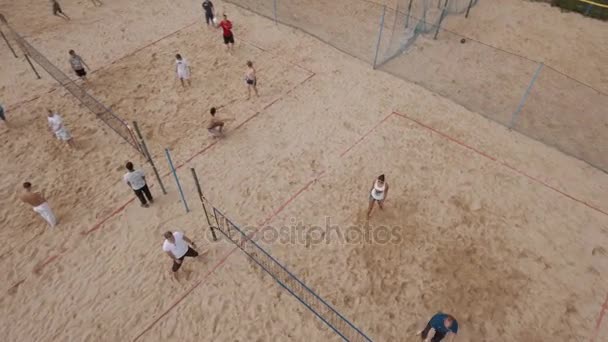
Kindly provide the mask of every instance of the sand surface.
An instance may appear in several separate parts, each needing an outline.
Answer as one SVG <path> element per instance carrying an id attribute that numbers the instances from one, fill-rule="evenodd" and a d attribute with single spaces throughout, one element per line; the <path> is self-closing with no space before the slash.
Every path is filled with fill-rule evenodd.
<path id="1" fill-rule="evenodd" d="M 223 52 L 220 34 L 197 23 L 199 3 L 173 8 L 164 0 L 145 3 L 109 1 L 99 10 L 87 2 L 65 1 L 64 9 L 74 6 L 72 28 L 44 11 L 30 11 L 33 2 L 2 5 L 1 11 L 43 51 L 61 64 L 63 51 L 74 45 L 97 66 L 86 89 L 126 119 L 139 121 L 169 193 L 162 195 L 149 167 L 145 165 L 157 202 L 149 209 L 141 208 L 121 180 L 125 160 L 142 166 L 145 160 L 62 90 L 51 91 L 44 83 L 23 79 L 14 87 L 9 79 L 28 69 L 2 67 L 0 98 L 9 106 L 10 130 L 0 126 L 2 183 L 0 270 L 5 274 L 0 301 L 3 337 L 11 341 L 339 340 L 338 336 L 228 241 L 212 242 L 189 169 L 196 168 L 207 198 L 248 232 L 258 231 L 259 243 L 373 340 L 390 341 L 412 336 L 427 318 L 440 309 L 454 314 L 461 324 L 461 341 L 543 341 L 546 327 L 556 341 L 586 340 L 607 333 L 605 325 L 596 326 L 607 293 L 608 176 L 584 163 L 490 121 L 438 95 L 379 71 L 302 33 L 229 5 L 217 4 L 231 13 L 238 45 L 232 57 Z M 169 259 L 161 252 L 162 232 L 178 228 L 197 241 L 205 256 L 185 262 L 180 283 L 171 279 Z M 51 232 L 30 209 L 16 202 L 19 185 L 26 178 L 46 192 L 62 223 Z M 63 146 L 46 131 L 44 110 L 48 107 L 59 110 L 80 146 L 74 152 Z M 368 223 L 365 218 L 369 185 L 378 173 L 385 173 L 391 188 L 384 212 L 376 211 Z M 220 116 L 236 119 L 227 126 L 227 138 L 216 141 L 205 132 L 209 106 L 220 106 Z M 245 101 L 244 61 L 252 59 L 258 68 L 260 97 Z M 192 87 L 183 90 L 174 76 L 174 53 L 182 53 L 193 67 Z M 164 148 L 170 148 L 191 212 L 186 215 L 164 157 Z M 180 28 L 185 29 L 141 50 L 134 51 Z M 132 40 L 109 38 L 124 28 Z M 104 29 L 95 30 L 88 24 L 95 15 Z M 584 28 L 592 34 L 605 27 L 600 23 Z M 2 50 L 1 59 L 12 62 L 10 53 Z M 40 16 L 35 26 L 26 24 Z"/>

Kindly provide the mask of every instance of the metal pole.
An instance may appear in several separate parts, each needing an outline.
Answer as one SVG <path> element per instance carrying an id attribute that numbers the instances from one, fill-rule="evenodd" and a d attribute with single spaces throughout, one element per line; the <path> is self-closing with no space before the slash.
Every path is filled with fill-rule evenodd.
<path id="1" fill-rule="evenodd" d="M 161 178 L 156 167 L 147 147 L 147 145 L 141 133 L 138 125 L 136 121 L 133 121 L 134 128 L 138 137 L 140 141 L 140 145 L 143 151 L 144 155 L 148 162 L 152 167 L 156 178 L 161 188 L 162 192 L 166 195 L 167 193 Z"/>
<path id="2" fill-rule="evenodd" d="M 185 198 L 183 192 L 181 185 L 172 161 L 169 150 L 168 148 L 165 148 L 166 157 L 169 164 L 170 169 L 173 174 L 179 191 L 180 197 L 181 200 L 185 208 L 187 214 L 190 211 Z"/>
<path id="3" fill-rule="evenodd" d="M 409 23 L 409 19 L 412 5 L 413 0 L 410 0 L 408 6 L 406 18 L 405 24 L 405 28 L 408 28 Z"/>
<path id="4" fill-rule="evenodd" d="M 279 0 L 273 0 L 273 9 L 275 25 L 277 25 L 277 20 L 278 22 L 277 15 L 277 1 Z"/>
<path id="5" fill-rule="evenodd" d="M 473 0 L 470 0 L 469 2 L 465 16 L 465 18 L 468 18 L 470 10 L 470 9 L 472 5 Z"/>
<path id="6" fill-rule="evenodd" d="M 375 55 L 373 63 L 373 69 L 375 69 L 377 64 L 377 60 L 382 36 L 386 11 L 386 5 L 384 5 L 380 23 L 380 27 L 376 46 Z"/>
<path id="7" fill-rule="evenodd" d="M 513 113 L 512 117 L 511 122 L 509 125 L 509 129 L 513 129 L 515 125 L 519 115 L 522 110 L 525 103 L 535 82 L 537 79 L 542 69 L 544 64 L 541 62 L 535 72 L 532 78 L 530 83 L 527 88 L 515 112 Z"/>
<path id="8" fill-rule="evenodd" d="M 194 168 L 191 168 L 192 175 L 194 179 L 197 189 L 199 196 L 205 215 L 208 225 L 212 235 L 214 241 L 217 241 L 217 237 L 213 226 L 212 225 L 208 215 L 208 212 L 205 205 L 204 201 L 204 197 L 202 191 L 196 172 Z"/>
<path id="9" fill-rule="evenodd" d="M 439 21 L 436 28 L 435 34 L 433 39 L 436 40 L 438 35 L 438 34 L 442 21 L 443 20 L 445 15 L 446 9 L 444 8 L 441 13 Z"/>
<path id="10" fill-rule="evenodd" d="M 36 75 L 37 77 L 37 79 L 41 79 L 41 77 L 32 63 L 27 53 L 24 54 L 24 55 L 28 63 Z"/>
<path id="11" fill-rule="evenodd" d="M 16 58 L 18 58 L 18 56 L 8 40 L 3 32 L 0 29 L 0 34 L 14 56 Z"/>

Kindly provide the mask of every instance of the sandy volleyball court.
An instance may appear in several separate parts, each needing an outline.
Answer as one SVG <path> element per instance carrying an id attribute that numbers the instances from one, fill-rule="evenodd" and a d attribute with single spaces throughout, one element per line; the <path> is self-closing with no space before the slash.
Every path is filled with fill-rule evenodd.
<path id="1" fill-rule="evenodd" d="M 584 163 L 490 121 L 438 95 L 370 67 L 304 34 L 228 4 L 215 4 L 228 12 L 235 25 L 236 49 L 232 57 L 224 52 L 219 32 L 201 25 L 200 4 L 194 0 L 177 7 L 166 1 L 140 2 L 107 1 L 100 9 L 86 1 L 65 1 L 61 4 L 75 19 L 69 24 L 49 16 L 47 8 L 33 2 L 2 4 L 0 9 L 21 33 L 54 62 L 69 71 L 64 51 L 75 46 L 95 69 L 85 89 L 128 121 L 139 121 L 169 193 L 163 196 L 143 158 L 61 88 L 57 90 L 46 74 L 41 82 L 33 80 L 22 61 L 17 62 L 6 49 L 0 49 L 0 101 L 8 107 L 9 131 L 0 126 L 2 182 L 0 271 L 5 275 L 0 296 L 1 333 L 10 341 L 214 341 L 341 340 L 326 325 L 225 238 L 213 243 L 189 170 L 195 168 L 208 199 L 248 232 L 258 231 L 257 242 L 374 341 L 417 340 L 412 334 L 438 309 L 454 314 L 462 327 L 458 341 L 545 341 L 549 330 L 554 341 L 581 341 L 608 334 L 602 318 L 606 305 L 608 261 L 608 176 Z M 184 264 L 179 283 L 170 274 L 171 261 L 161 251 L 163 231 L 180 228 L 208 254 Z M 61 222 L 55 230 L 47 229 L 40 218 L 17 200 L 17 192 L 25 178 L 45 191 Z M 157 201 L 150 209 L 141 208 L 121 179 L 127 159 L 144 168 Z M 46 131 L 45 108 L 58 109 L 80 146 L 71 152 Z M 379 173 L 385 173 L 391 188 L 385 211 L 375 211 L 369 223 L 365 219 L 369 186 Z M 232 118 L 225 139 L 215 140 L 205 130 L 210 106 L 220 106 L 220 116 Z M 192 65 L 192 88 L 182 89 L 174 75 L 174 54 L 180 52 Z M 164 157 L 164 147 L 171 150 L 191 212 L 186 215 Z M 258 71 L 260 96 L 246 102 L 245 61 L 253 60 Z M 565 19 L 576 29 L 595 35 L 607 26 L 571 13 Z M 569 66 L 569 60 L 548 49 L 546 59 Z M 584 69 L 579 75 L 602 86 L 601 76 Z M 538 6 L 546 18 L 565 16 L 556 10 Z M 603 53 L 586 55 L 596 66 L 606 62 Z M 563 68 L 579 73 L 580 65 Z"/>

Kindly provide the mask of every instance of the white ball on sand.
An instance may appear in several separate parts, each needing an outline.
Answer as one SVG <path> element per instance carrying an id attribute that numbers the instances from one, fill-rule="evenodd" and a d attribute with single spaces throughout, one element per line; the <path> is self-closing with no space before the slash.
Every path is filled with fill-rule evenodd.
<path id="1" fill-rule="evenodd" d="M 214 17 L 212 21 L 214 26 L 217 27 L 218 25 L 218 21 L 217 17 Z"/>

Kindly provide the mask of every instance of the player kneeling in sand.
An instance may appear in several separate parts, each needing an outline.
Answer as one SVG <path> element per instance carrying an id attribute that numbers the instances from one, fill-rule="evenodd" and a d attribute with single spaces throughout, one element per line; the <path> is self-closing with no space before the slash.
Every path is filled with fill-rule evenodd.
<path id="1" fill-rule="evenodd" d="M 184 80 L 186 80 L 189 86 L 191 86 L 191 83 L 190 78 L 191 72 L 190 67 L 187 62 L 180 54 L 176 54 L 176 69 L 177 77 L 179 78 L 181 83 L 184 88 L 185 86 Z"/>
<path id="2" fill-rule="evenodd" d="M 216 108 L 212 107 L 210 110 L 211 119 L 207 127 L 208 132 L 215 138 L 223 137 L 223 129 L 226 122 L 230 121 L 234 121 L 234 119 L 220 119 L 215 116 L 217 112 Z"/>
<path id="3" fill-rule="evenodd" d="M 74 148 L 76 147 L 73 138 L 70 133 L 64 125 L 62 119 L 58 114 L 53 112 L 52 110 L 48 109 L 48 118 L 49 130 L 55 135 L 58 140 L 65 141 L 70 147 Z"/>

